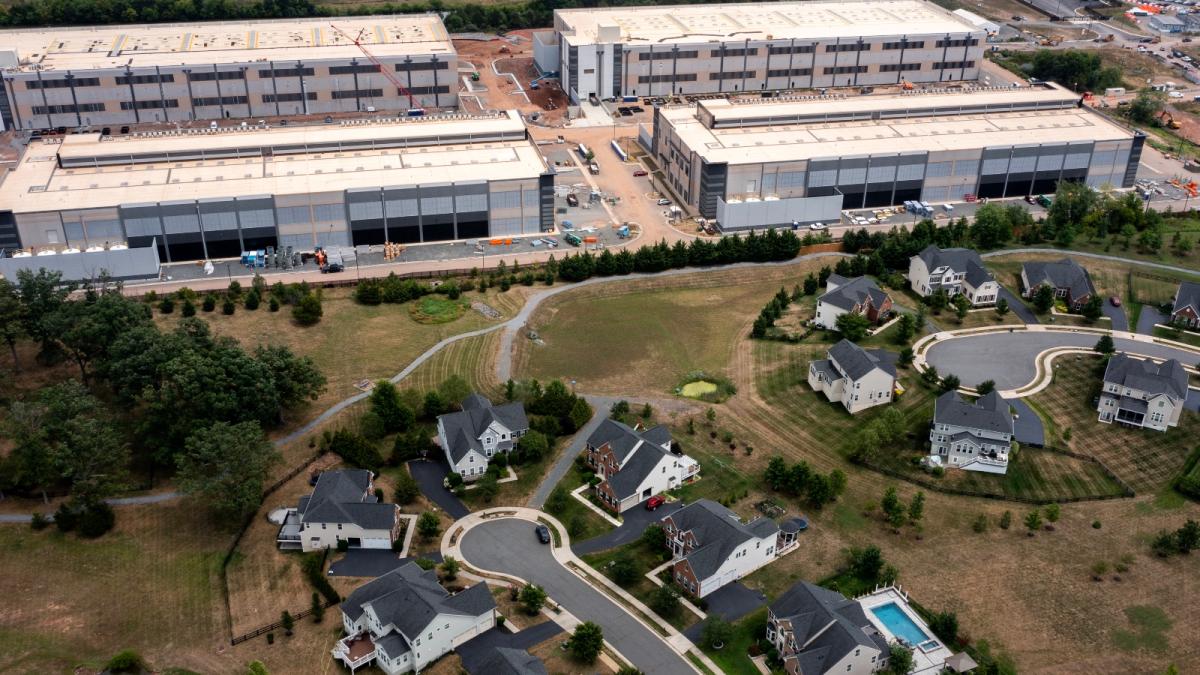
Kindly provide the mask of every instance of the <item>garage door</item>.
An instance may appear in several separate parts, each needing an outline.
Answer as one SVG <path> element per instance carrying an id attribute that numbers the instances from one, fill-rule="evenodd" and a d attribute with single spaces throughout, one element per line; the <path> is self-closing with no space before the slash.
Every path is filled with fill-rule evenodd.
<path id="1" fill-rule="evenodd" d="M 368 549 L 391 549 L 391 542 L 387 539 L 377 539 L 366 538 L 362 539 L 361 548 Z"/>

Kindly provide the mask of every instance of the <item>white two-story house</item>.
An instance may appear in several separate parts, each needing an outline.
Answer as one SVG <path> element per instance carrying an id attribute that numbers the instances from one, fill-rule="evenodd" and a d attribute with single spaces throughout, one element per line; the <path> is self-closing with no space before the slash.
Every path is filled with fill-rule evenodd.
<path id="1" fill-rule="evenodd" d="M 957 392 L 951 391 L 937 397 L 930 434 L 930 460 L 934 465 L 997 474 L 1005 474 L 1014 437 L 1014 420 L 1009 404 L 994 390 L 972 403 L 965 402 Z"/>
<path id="2" fill-rule="evenodd" d="M 767 518 L 759 518 L 744 524 L 733 511 L 711 500 L 701 499 L 663 518 L 662 523 L 673 555 L 672 578 L 690 594 L 701 598 L 747 575 L 775 559 L 781 552 L 781 531 L 778 524 Z"/>
<path id="3" fill-rule="evenodd" d="M 836 330 L 837 319 L 844 314 L 851 313 L 864 315 L 871 324 L 876 325 L 884 321 L 890 316 L 892 309 L 892 299 L 870 278 L 865 276 L 848 278 L 832 273 L 826 281 L 826 292 L 818 298 L 813 323 L 829 330 Z"/>
<path id="4" fill-rule="evenodd" d="M 951 297 L 963 293 L 973 306 L 977 307 L 995 304 L 999 293 L 999 286 L 991 272 L 986 269 L 979 255 L 973 250 L 962 248 L 941 249 L 932 244 L 910 259 L 908 278 L 912 289 L 920 296 L 927 297 L 943 289 Z"/>
<path id="5" fill-rule="evenodd" d="M 1106 423 L 1115 422 L 1122 425 L 1164 431 L 1178 424 L 1188 392 L 1188 376 L 1180 363 L 1173 359 L 1157 364 L 1150 360 L 1137 359 L 1121 353 L 1110 358 L 1103 379 L 1103 387 L 1098 401 L 1099 421 Z"/>
<path id="6" fill-rule="evenodd" d="M 618 513 L 633 507 L 652 496 L 670 490 L 698 477 L 701 466 L 697 461 L 679 452 L 673 452 L 669 429 L 662 425 L 644 431 L 632 428 L 616 420 L 605 419 L 586 440 L 586 460 L 603 480 L 594 487 L 600 503 Z"/>
<path id="7" fill-rule="evenodd" d="M 811 361 L 807 382 L 815 391 L 823 393 L 829 401 L 841 403 L 847 411 L 853 414 L 874 406 L 891 402 L 896 385 L 896 375 L 895 366 L 884 359 L 863 349 L 850 341 L 843 339 L 828 350 L 828 359 Z"/>
<path id="8" fill-rule="evenodd" d="M 352 548 L 388 549 L 401 532 L 400 507 L 394 504 L 379 503 L 374 493 L 372 472 L 364 470 L 339 470 L 320 473 L 313 494 L 301 497 L 295 509 L 288 509 L 277 537 L 277 543 L 281 549 L 292 550 L 299 549 L 306 552 L 336 547 L 343 540 Z"/>
<path id="9" fill-rule="evenodd" d="M 466 481 L 473 481 L 483 476 L 487 469 L 489 461 L 498 453 L 507 453 L 517 445 L 518 439 L 528 431 L 529 425 L 522 403 L 516 402 L 495 406 L 484 396 L 474 393 L 462 402 L 462 411 L 438 416 L 438 438 L 451 470 L 459 474 Z"/>
<path id="10" fill-rule="evenodd" d="M 768 611 L 767 637 L 775 647 L 788 675 L 832 675 L 837 674 L 868 675 L 887 668 L 890 650 L 887 640 L 873 625 L 859 602 L 847 599 L 839 593 L 803 581 L 793 586 L 771 604 Z"/>
<path id="11" fill-rule="evenodd" d="M 495 625 L 495 602 L 485 583 L 479 583 L 452 596 L 438 583 L 436 571 L 423 569 L 411 562 L 356 589 L 340 606 L 346 637 L 338 641 L 332 652 L 333 657 L 352 671 L 373 664 L 388 675 L 420 671 L 445 654 Z"/>

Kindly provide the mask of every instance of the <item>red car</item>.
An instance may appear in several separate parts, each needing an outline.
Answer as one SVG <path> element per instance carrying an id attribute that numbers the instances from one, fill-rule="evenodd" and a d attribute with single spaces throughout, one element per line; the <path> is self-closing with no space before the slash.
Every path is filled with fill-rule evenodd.
<path id="1" fill-rule="evenodd" d="M 646 176 L 647 175 L 647 171 L 643 170 L 637 170 L 633 172 L 633 176 L 638 177 Z"/>
<path id="2" fill-rule="evenodd" d="M 1121 307 L 1121 299 L 1116 295 L 1110 297 L 1109 301 L 1113 307 Z"/>
<path id="3" fill-rule="evenodd" d="M 969 193 L 964 195 L 964 201 L 970 203 L 976 202 L 978 198 L 975 194 Z"/>
<path id="4" fill-rule="evenodd" d="M 665 503 L 665 499 L 660 496 L 653 496 L 646 501 L 645 506 L 647 510 L 651 511 L 655 510 L 661 506 Z"/>

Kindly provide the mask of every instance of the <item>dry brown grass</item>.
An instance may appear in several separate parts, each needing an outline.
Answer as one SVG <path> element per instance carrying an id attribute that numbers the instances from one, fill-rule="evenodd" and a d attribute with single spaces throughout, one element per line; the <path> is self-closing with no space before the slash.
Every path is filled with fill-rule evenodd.
<path id="1" fill-rule="evenodd" d="M 215 334 L 232 336 L 248 350 L 261 344 L 286 345 L 299 355 L 310 356 L 329 382 L 317 401 L 304 406 L 289 416 L 289 429 L 309 420 L 334 403 L 357 393 L 354 383 L 364 379 L 376 380 L 393 376 L 428 348 L 444 338 L 504 321 L 522 306 L 528 290 L 520 287 L 503 294 L 490 288 L 485 296 L 473 291 L 463 295 L 469 301 L 482 300 L 502 313 L 498 320 L 488 319 L 472 309 L 452 322 L 432 325 L 419 323 L 410 317 L 407 305 L 382 304 L 377 306 L 362 306 L 351 299 L 352 288 L 324 289 L 323 318 L 318 325 L 305 328 L 294 325 L 288 306 L 274 313 L 268 311 L 265 303 L 255 312 L 240 307 L 233 316 L 225 316 L 219 311 L 196 314 L 208 322 Z M 174 315 L 156 314 L 155 320 L 164 331 L 173 328 L 179 321 L 178 309 Z"/>
<path id="2" fill-rule="evenodd" d="M 69 671 L 79 664 L 98 666 L 123 647 L 135 649 L 159 667 L 176 666 L 203 672 L 230 672 L 235 666 L 224 652 L 228 642 L 217 570 L 231 535 L 198 518 L 195 504 L 183 501 L 118 509 L 116 530 L 98 540 L 84 540 L 73 534 L 62 534 L 53 529 L 33 533 L 27 525 L 0 525 L 0 569 L 4 569 L 5 610 L 0 617 L 0 671 L 8 673 L 41 673 Z"/>
<path id="3" fill-rule="evenodd" d="M 546 343 L 542 347 L 520 338 L 515 347 L 514 372 L 523 378 L 575 378 L 583 391 L 628 396 L 661 396 L 669 394 L 685 374 L 696 369 L 723 375 L 733 355 L 737 336 L 743 324 L 753 319 L 781 285 L 789 289 L 808 273 L 828 263 L 807 261 L 793 265 L 756 269 L 721 270 L 592 286 L 552 298 L 539 308 L 529 323 Z"/>

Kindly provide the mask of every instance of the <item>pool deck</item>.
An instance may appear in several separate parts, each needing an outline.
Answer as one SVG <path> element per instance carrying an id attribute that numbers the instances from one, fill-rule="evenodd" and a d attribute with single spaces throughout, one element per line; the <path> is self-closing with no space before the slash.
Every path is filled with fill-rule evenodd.
<path id="1" fill-rule="evenodd" d="M 937 646 L 926 651 L 916 645 L 909 645 L 913 650 L 913 668 L 910 675 L 919 675 L 939 673 L 943 669 L 945 661 L 953 655 L 952 651 L 934 636 L 933 632 L 914 610 L 909 606 L 907 595 L 901 589 L 894 587 L 887 587 L 857 598 L 868 619 L 891 644 L 898 639 L 883 622 L 879 620 L 871 610 L 875 608 L 894 603 L 903 613 L 936 642 Z"/>

